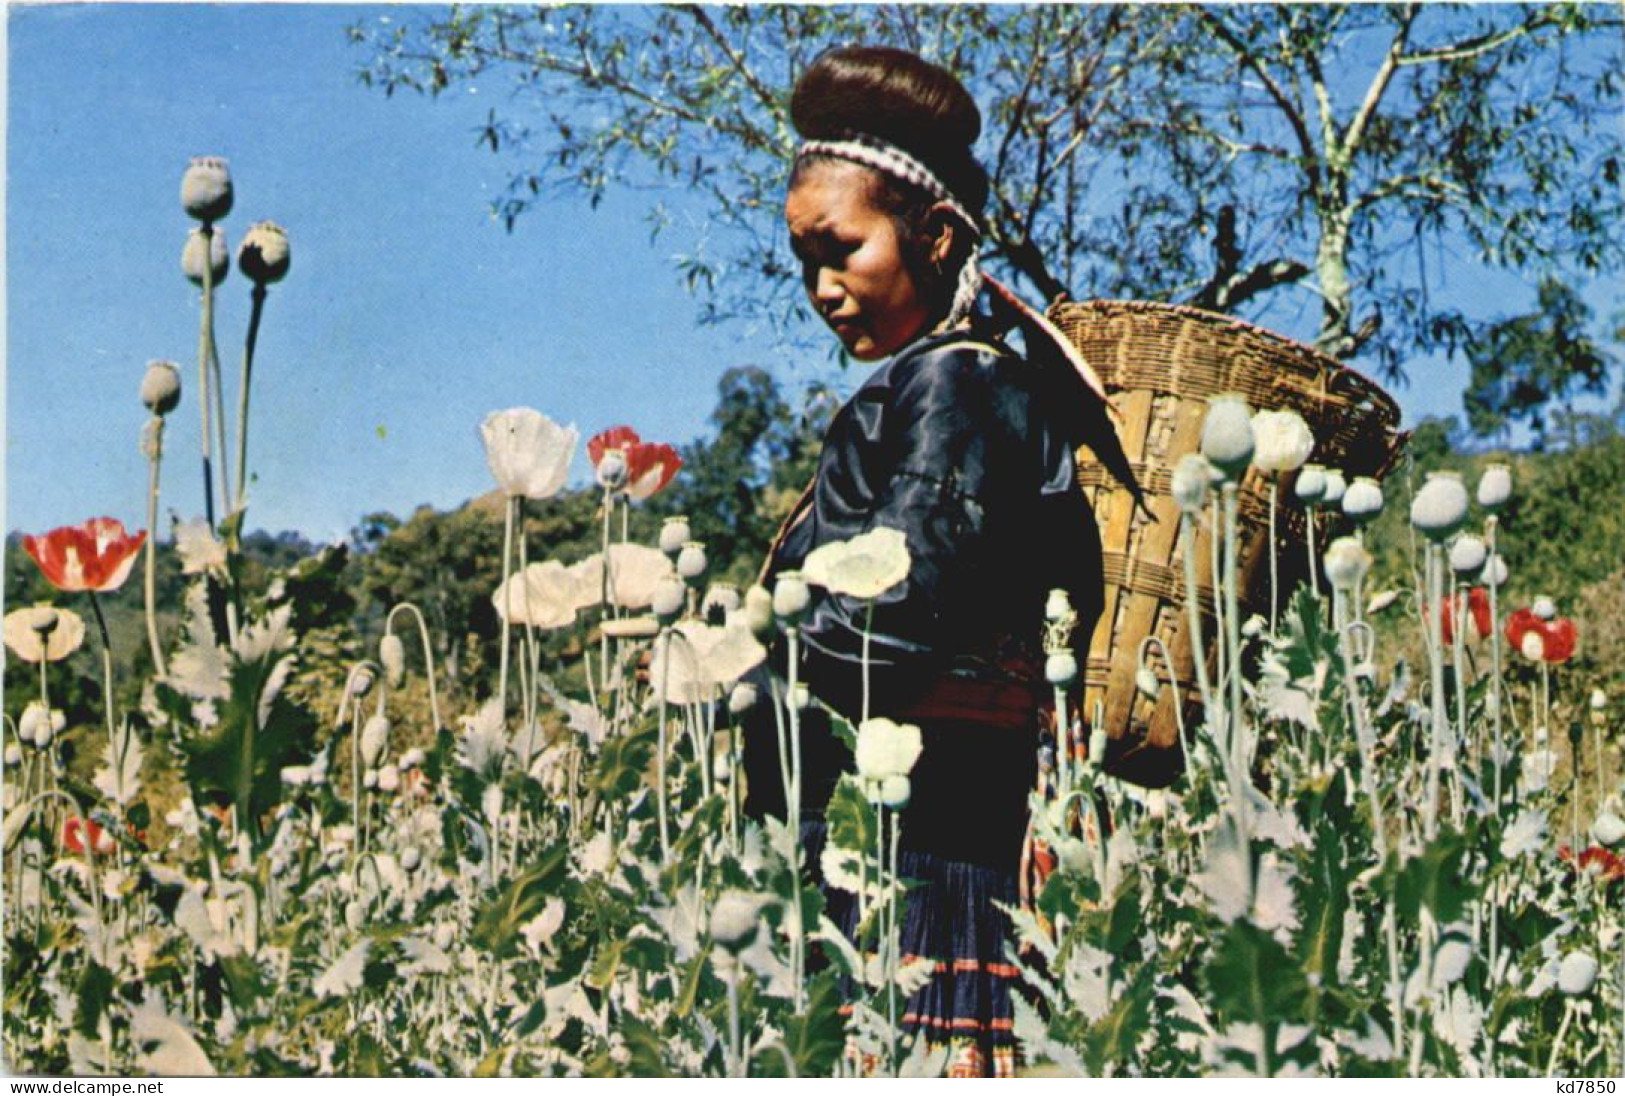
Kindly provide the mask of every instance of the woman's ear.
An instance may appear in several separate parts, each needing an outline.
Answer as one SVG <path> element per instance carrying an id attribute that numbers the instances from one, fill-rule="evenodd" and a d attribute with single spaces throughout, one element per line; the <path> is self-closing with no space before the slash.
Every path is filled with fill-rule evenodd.
<path id="1" fill-rule="evenodd" d="M 926 223 L 927 258 L 934 267 L 939 267 L 948 260 L 958 239 L 959 225 L 957 217 L 947 203 L 938 203 L 927 212 Z"/>

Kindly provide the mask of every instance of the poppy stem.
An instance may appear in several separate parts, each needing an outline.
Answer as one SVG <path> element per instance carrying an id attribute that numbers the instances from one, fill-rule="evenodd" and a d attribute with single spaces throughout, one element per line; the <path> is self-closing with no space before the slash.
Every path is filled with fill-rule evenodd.
<path id="1" fill-rule="evenodd" d="M 149 487 L 147 503 L 147 534 L 145 546 L 144 599 L 148 637 L 156 675 L 162 678 L 167 674 L 156 619 L 156 530 L 164 422 L 163 416 L 155 414 L 149 422 Z"/>
<path id="2" fill-rule="evenodd" d="M 1503 695 L 1502 690 L 1501 629 L 1498 613 L 1499 574 L 1496 568 L 1497 552 L 1496 548 L 1497 516 L 1492 514 L 1486 520 L 1486 536 L 1488 551 L 1485 573 L 1489 578 L 1489 598 L 1491 622 L 1492 664 L 1491 700 L 1494 756 L 1493 806 L 1498 814 L 1502 795 L 1502 773 L 1503 751 L 1502 717 Z"/>
<path id="3" fill-rule="evenodd" d="M 235 509 L 242 510 L 245 505 L 247 474 L 246 448 L 249 416 L 250 386 L 254 355 L 267 291 L 265 285 L 256 283 L 251 295 L 252 305 L 242 364 L 239 401 L 239 418 L 237 430 L 237 461 Z"/>
<path id="4" fill-rule="evenodd" d="M 1278 563 L 1277 558 L 1277 541 L 1276 537 L 1279 477 L 1278 473 L 1271 473 L 1269 487 L 1269 507 L 1268 511 L 1269 531 L 1268 544 L 1270 575 L 1269 626 L 1271 635 L 1275 634 L 1277 626 Z"/>
<path id="5" fill-rule="evenodd" d="M 1189 632 L 1188 646 L 1192 654 L 1193 667 L 1204 708 L 1204 721 L 1211 728 L 1217 711 L 1216 701 L 1208 675 L 1207 657 L 1202 640 L 1200 608 L 1197 595 L 1198 590 L 1196 557 L 1197 523 L 1189 513 L 1181 513 L 1181 535 L 1184 541 L 1185 599 Z"/>
<path id="6" fill-rule="evenodd" d="M 212 533 L 216 528 L 211 449 L 211 416 L 209 354 L 211 339 L 213 302 L 212 251 L 213 225 L 205 221 L 199 230 L 203 240 L 202 287 L 202 316 L 200 324 L 198 357 L 199 367 L 199 403 L 201 422 L 200 434 L 203 484 L 205 499 L 205 516 Z"/>
<path id="7" fill-rule="evenodd" d="M 499 689 L 500 707 L 505 720 L 508 693 L 509 640 L 512 609 L 512 593 L 509 583 L 513 550 L 514 523 L 517 506 L 517 496 L 508 496 L 505 505 L 502 590 L 504 603 L 502 619 L 499 665 Z"/>
<path id="8" fill-rule="evenodd" d="M 659 830 L 663 862 L 670 862 L 667 796 L 667 712 L 672 629 L 668 626 L 662 631 L 661 642 L 663 646 L 661 680 L 658 713 L 657 752 L 657 799 Z"/>
<path id="9" fill-rule="evenodd" d="M 87 590 L 98 627 L 102 646 L 104 681 L 104 709 L 108 735 L 110 744 L 114 737 L 114 722 L 113 707 L 114 703 L 112 658 L 109 634 L 95 590 Z"/>
<path id="10" fill-rule="evenodd" d="M 1431 732 L 1424 803 L 1424 831 L 1426 839 L 1431 842 L 1437 831 L 1437 817 L 1443 749 L 1448 726 L 1444 693 L 1444 677 L 1442 629 L 1442 547 L 1431 542 L 1425 547 L 1427 592 L 1425 604 L 1433 608 L 1428 614 L 1426 634 L 1430 667 Z"/>

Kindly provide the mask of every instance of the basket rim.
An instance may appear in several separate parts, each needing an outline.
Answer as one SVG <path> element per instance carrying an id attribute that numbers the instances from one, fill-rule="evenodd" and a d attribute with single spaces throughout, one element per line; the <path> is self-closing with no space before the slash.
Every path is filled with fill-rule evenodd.
<path id="1" fill-rule="evenodd" d="M 1213 326 L 1232 328 L 1241 334 L 1310 358 L 1331 369 L 1345 374 L 1393 413 L 1395 423 L 1401 421 L 1403 412 L 1395 398 L 1378 382 L 1362 371 L 1305 343 L 1238 317 L 1185 304 L 1147 300 L 1115 298 L 1093 298 L 1084 300 L 1058 300 L 1046 311 L 1053 322 L 1069 309 L 1169 314 Z"/>

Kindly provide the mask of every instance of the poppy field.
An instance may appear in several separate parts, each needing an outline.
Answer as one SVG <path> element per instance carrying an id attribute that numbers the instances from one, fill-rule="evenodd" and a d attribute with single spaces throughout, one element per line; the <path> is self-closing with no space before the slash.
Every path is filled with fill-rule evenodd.
<path id="1" fill-rule="evenodd" d="M 236 260 L 255 302 L 230 434 L 210 302 L 230 260 L 216 226 L 233 205 L 227 165 L 201 159 L 186 172 L 181 199 L 196 224 L 185 270 L 202 295 L 197 392 L 207 505 L 163 544 L 155 533 L 167 426 L 183 400 L 179 365 L 154 362 L 141 385 L 151 489 L 145 531 L 106 517 L 25 537 L 22 546 L 57 593 L 50 603 L 7 607 L 6 655 L 29 666 L 29 690 L 4 698 L 4 1062 L 14 1073 L 464 1076 L 934 1076 L 953 1070 L 960 1049 L 905 1032 L 903 1002 L 933 971 L 900 949 L 899 818 L 922 747 L 919 728 L 878 717 L 835 721 L 854 758 L 830 801 L 818 876 L 857 898 L 857 939 L 835 926 L 797 839 L 801 818 L 755 820 L 744 813 L 738 720 L 767 708 L 790 745 L 813 698 L 796 675 L 797 628 L 815 588 L 870 602 L 908 578 L 907 539 L 887 528 L 819 550 L 770 588 L 712 583 L 706 549 L 683 518 L 669 518 L 649 545 L 628 536 L 628 515 L 684 474 L 678 452 L 616 425 L 586 440 L 601 520 L 596 551 L 565 559 L 526 537 L 525 516 L 559 503 L 582 438 L 527 407 L 492 412 L 476 433 L 502 502 L 502 580 L 488 595 L 500 626 L 499 663 L 453 689 L 424 612 L 410 601 L 382 606 L 384 634 L 364 658 L 324 669 L 342 682 L 325 708 L 292 686 L 328 657 L 299 624 L 309 588 L 297 566 L 257 586 L 246 581 L 242 537 L 254 340 L 272 287 L 290 271 L 287 233 L 266 221 L 249 230 Z M 1203 525 L 1234 539 L 1237 479 L 1256 468 L 1322 532 L 1306 559 L 1314 583 L 1270 592 L 1276 619 L 1240 618 L 1235 570 L 1219 574 L 1218 624 L 1202 624 L 1201 718 L 1183 725 L 1185 773 L 1171 789 L 1147 792 L 1101 772 L 1102 732 L 1080 749 L 1045 747 L 1032 803 L 1033 900 L 1007 911 L 1020 987 L 1014 1029 L 1026 1069 L 1089 1076 L 1592 1076 L 1625 1074 L 1625 824 L 1610 697 L 1571 673 L 1581 635 L 1550 598 L 1508 605 L 1500 520 L 1519 487 L 1502 464 L 1472 482 L 1440 472 L 1411 491 L 1311 464 L 1316 441 L 1297 416 L 1221 397 L 1171 479 L 1186 546 Z M 116 683 L 104 602 L 141 600 L 151 672 L 137 690 Z M 52 669 L 83 646 L 101 657 L 100 722 L 69 727 Z M 1033 630 L 1051 636 L 1046 673 L 1071 721 L 1079 717 L 1079 669 L 1064 636 L 1070 606 L 1056 596 Z M 1376 565 L 1371 521 L 1395 506 L 1408 509 L 1406 563 L 1393 574 Z M 154 575 L 159 553 L 175 553 L 187 581 L 178 630 L 159 626 Z M 61 761 L 69 736 L 95 761 L 80 780 Z M 800 802 L 797 751 L 784 749 L 786 801 Z M 789 651 L 785 672 L 753 685 L 775 644 Z M 1137 687 L 1154 697 L 1168 676 L 1143 661 Z M 179 773 L 178 795 L 151 779 L 157 768 Z"/>

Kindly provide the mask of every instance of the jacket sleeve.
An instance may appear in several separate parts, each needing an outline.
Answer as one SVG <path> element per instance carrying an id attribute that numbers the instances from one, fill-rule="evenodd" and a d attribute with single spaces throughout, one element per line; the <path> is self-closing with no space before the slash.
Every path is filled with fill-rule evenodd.
<path id="1" fill-rule="evenodd" d="M 867 474 L 875 485 L 873 508 L 859 521 L 860 533 L 885 526 L 904 532 L 911 560 L 907 578 L 872 603 L 818 590 L 803 631 L 818 692 L 838 707 L 856 708 L 866 629 L 873 698 L 881 703 L 906 702 L 927 687 L 951 657 L 985 641 L 982 605 L 1010 581 L 1003 569 L 1021 564 L 1010 556 L 1005 541 L 1026 523 L 1043 487 L 1043 441 L 1029 430 L 1031 392 L 1020 382 L 1021 361 L 962 344 L 930 350 L 895 375 L 885 399 L 871 404 L 864 432 L 873 444 Z"/>

